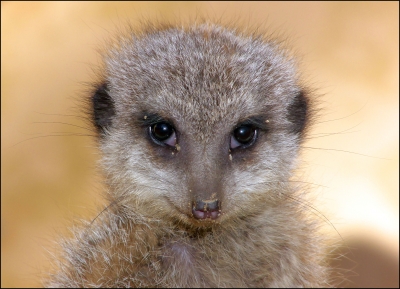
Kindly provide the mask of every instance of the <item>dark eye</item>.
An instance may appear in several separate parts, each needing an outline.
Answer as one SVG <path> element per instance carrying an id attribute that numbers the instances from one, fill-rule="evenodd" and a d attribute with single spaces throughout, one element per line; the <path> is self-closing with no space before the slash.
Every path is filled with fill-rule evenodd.
<path id="1" fill-rule="evenodd" d="M 150 135 L 154 141 L 158 144 L 165 144 L 171 146 L 175 146 L 176 144 L 176 135 L 174 127 L 170 124 L 166 122 L 159 122 L 150 126 Z"/>
<path id="2" fill-rule="evenodd" d="M 247 147 L 253 144 L 256 138 L 257 133 L 257 129 L 254 126 L 250 125 L 241 125 L 234 130 L 230 141 L 230 149 L 234 149 L 238 147 Z"/>

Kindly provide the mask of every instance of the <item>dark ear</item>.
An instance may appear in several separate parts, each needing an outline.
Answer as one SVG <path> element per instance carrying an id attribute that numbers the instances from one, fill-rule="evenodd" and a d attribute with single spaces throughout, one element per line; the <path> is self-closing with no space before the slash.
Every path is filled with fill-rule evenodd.
<path id="1" fill-rule="evenodd" d="M 301 134 L 304 130 L 307 124 L 308 117 L 309 111 L 309 101 L 306 96 L 303 90 L 297 93 L 297 94 L 292 101 L 292 102 L 288 108 L 288 118 L 289 120 L 292 124 L 292 132 L 296 133 L 297 134 Z"/>
<path id="2" fill-rule="evenodd" d="M 107 84 L 105 83 L 98 87 L 91 99 L 92 103 L 93 122 L 99 134 L 103 135 L 106 129 L 111 125 L 113 116 L 115 115 L 114 101 L 109 94 Z"/>

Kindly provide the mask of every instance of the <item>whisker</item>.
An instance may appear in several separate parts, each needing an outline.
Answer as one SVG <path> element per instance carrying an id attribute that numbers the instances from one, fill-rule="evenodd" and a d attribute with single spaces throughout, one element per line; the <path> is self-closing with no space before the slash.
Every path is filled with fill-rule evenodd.
<path id="1" fill-rule="evenodd" d="M 373 156 L 368 155 L 354 152 L 350 151 L 342 150 L 338 149 L 324 148 L 318 148 L 306 146 L 302 146 L 303 148 L 308 149 L 323 150 L 330 151 L 343 152 L 358 155 L 362 156 L 367 157 L 378 159 L 385 160 L 389 160 L 391 159 L 384 158 Z"/>
<path id="2" fill-rule="evenodd" d="M 55 116 L 72 117 L 81 119 L 85 121 L 89 120 L 88 119 L 88 117 L 80 115 L 66 114 L 61 114 L 49 113 L 45 113 L 41 112 L 33 111 L 34 113 L 44 115 Z"/>
<path id="3" fill-rule="evenodd" d="M 119 202 L 116 200 L 114 200 L 109 204 L 101 211 L 100 212 L 90 223 L 91 226 L 98 217 L 112 206 L 117 204 Z"/>
<path id="4" fill-rule="evenodd" d="M 344 240 L 342 236 L 331 221 L 322 213 L 317 209 L 311 205 L 304 201 L 296 198 L 287 194 L 283 194 L 287 197 L 298 203 L 304 207 L 306 207 L 314 211 L 315 212 L 311 212 L 323 220 L 333 228 L 340 237 L 343 242 Z"/>
<path id="5" fill-rule="evenodd" d="M 310 140 L 318 138 L 323 137 L 335 135 L 341 134 L 340 135 L 352 133 L 357 132 L 355 131 L 351 131 L 349 130 L 353 129 L 361 124 L 361 123 L 358 124 L 352 127 L 339 132 L 329 133 L 324 133 L 312 134 L 307 137 L 303 138 L 306 140 Z"/>
<path id="6" fill-rule="evenodd" d="M 358 113 L 364 109 L 367 106 L 368 102 L 368 98 L 367 100 L 362 107 L 355 112 L 351 114 L 344 117 L 339 118 L 335 119 L 327 120 L 323 121 L 319 121 L 315 124 L 327 123 L 328 122 L 336 121 L 340 120 L 345 119 L 354 115 Z"/>
<path id="7" fill-rule="evenodd" d="M 48 124 L 62 124 L 70 126 L 79 128 L 90 131 L 91 132 L 93 132 L 93 130 L 88 128 L 88 127 L 81 126 L 68 123 L 62 122 L 58 122 L 54 121 L 56 122 L 34 122 L 32 123 Z"/>
<path id="8" fill-rule="evenodd" d="M 95 135 L 79 133 L 71 133 L 58 132 L 48 135 L 44 135 L 32 137 L 21 141 L 14 144 L 10 147 L 13 147 L 17 145 L 25 142 L 30 140 L 42 138 L 53 137 L 57 137 L 74 136 L 80 136 L 91 137 L 95 137 Z"/>

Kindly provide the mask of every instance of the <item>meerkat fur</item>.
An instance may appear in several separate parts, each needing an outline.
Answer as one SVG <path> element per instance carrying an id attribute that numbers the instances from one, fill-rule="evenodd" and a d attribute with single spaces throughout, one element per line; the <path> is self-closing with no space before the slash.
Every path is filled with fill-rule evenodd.
<path id="1" fill-rule="evenodd" d="M 310 214 L 304 204 L 302 187 L 291 181 L 297 165 L 297 157 L 313 114 L 312 102 L 307 89 L 302 86 L 293 60 L 275 42 L 256 35 L 215 24 L 203 23 L 189 26 L 155 25 L 127 35 L 106 54 L 102 76 L 90 97 L 90 116 L 98 135 L 97 139 L 102 155 L 101 165 L 104 171 L 107 207 L 96 219 L 76 229 L 73 238 L 64 241 L 62 255 L 57 261 L 57 267 L 44 285 L 50 287 L 313 287 L 328 286 L 323 240 L 319 232 L 319 221 Z M 164 134 L 154 131 L 162 128 L 168 132 Z M 250 137 L 244 134 L 248 130 Z"/>

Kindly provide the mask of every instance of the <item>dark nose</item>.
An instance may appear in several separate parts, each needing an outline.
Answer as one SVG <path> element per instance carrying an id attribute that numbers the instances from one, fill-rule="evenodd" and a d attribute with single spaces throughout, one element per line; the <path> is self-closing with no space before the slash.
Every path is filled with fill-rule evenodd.
<path id="1" fill-rule="evenodd" d="M 217 200 L 203 200 L 197 201 L 193 203 L 192 213 L 195 219 L 204 219 L 208 218 L 213 219 L 217 219 L 220 214 L 220 205 L 221 207 L 220 201 L 216 199 Z"/>

